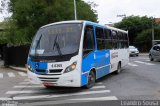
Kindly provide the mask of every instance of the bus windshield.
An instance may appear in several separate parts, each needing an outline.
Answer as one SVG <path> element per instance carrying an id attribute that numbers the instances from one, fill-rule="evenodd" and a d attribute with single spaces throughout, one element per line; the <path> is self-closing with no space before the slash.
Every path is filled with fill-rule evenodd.
<path id="1" fill-rule="evenodd" d="M 32 43 L 30 51 L 30 55 L 33 56 L 60 56 L 64 55 L 73 54 L 77 52 L 78 52 L 79 48 L 80 41 L 82 28 L 82 24 L 75 23 L 73 24 L 62 24 L 52 25 L 45 27 L 40 28 L 35 37 Z"/>

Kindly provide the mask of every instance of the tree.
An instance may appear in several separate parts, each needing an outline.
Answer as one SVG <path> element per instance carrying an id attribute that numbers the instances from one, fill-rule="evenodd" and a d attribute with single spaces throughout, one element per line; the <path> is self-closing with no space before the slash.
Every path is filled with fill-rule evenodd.
<path id="1" fill-rule="evenodd" d="M 74 4 L 73 0 L 10 0 L 9 7 L 9 11 L 13 13 L 12 17 L 11 18 L 14 28 L 12 26 L 11 28 L 16 30 L 12 31 L 11 31 L 10 35 L 13 35 L 17 37 L 24 38 L 18 40 L 22 40 L 23 43 L 30 43 L 34 35 L 38 29 L 40 27 L 46 24 L 57 22 L 57 21 L 74 20 Z M 77 0 L 77 9 L 78 19 L 81 20 L 86 20 L 97 21 L 97 17 L 96 13 L 92 10 L 90 5 L 81 0 Z M 14 39 L 13 42 L 10 43 L 15 43 Z"/>
<path id="2" fill-rule="evenodd" d="M 142 51 L 146 51 L 147 50 L 148 52 L 152 45 L 152 29 L 144 29 L 143 31 L 139 33 L 135 39 L 135 41 L 137 41 L 140 48 L 142 48 Z M 160 25 L 156 25 L 154 28 L 154 34 L 155 40 L 160 40 Z"/>
<path id="3" fill-rule="evenodd" d="M 0 44 L 5 44 L 7 42 L 7 38 L 5 34 L 6 32 L 6 23 L 4 22 L 0 22 Z"/>
<path id="4" fill-rule="evenodd" d="M 136 44 L 140 50 L 141 51 L 146 52 L 144 51 L 149 51 L 150 47 L 151 49 L 152 43 L 152 29 L 144 29 L 142 32 L 138 33 L 137 37 L 135 39 Z"/>
<path id="5" fill-rule="evenodd" d="M 143 16 L 144 17 L 136 16 L 128 16 L 130 17 L 126 17 L 120 22 L 115 24 L 115 27 L 122 28 L 120 29 L 128 30 L 129 39 L 130 43 L 130 45 L 134 45 L 138 47 L 140 50 L 141 51 L 147 51 L 151 48 L 152 42 L 152 31 L 151 33 L 152 24 L 155 24 L 155 22 L 151 17 Z"/>
<path id="6" fill-rule="evenodd" d="M 129 32 L 129 37 L 131 46 L 132 45 L 136 43 L 135 38 L 137 37 L 138 33 L 142 32 L 144 29 L 147 29 L 152 27 L 152 18 L 148 18 L 147 16 L 139 17 L 141 16 L 130 16 L 125 18 L 120 22 L 115 24 L 115 27 L 126 30 L 130 31 Z"/>
<path id="7" fill-rule="evenodd" d="M 155 39 L 156 40 L 160 40 L 160 25 L 158 25 L 154 27 L 155 37 L 154 35 Z"/>

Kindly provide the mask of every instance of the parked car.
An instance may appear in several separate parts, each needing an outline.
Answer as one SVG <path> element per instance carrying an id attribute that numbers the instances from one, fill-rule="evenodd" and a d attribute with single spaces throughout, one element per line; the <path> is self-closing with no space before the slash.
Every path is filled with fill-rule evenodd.
<path id="1" fill-rule="evenodd" d="M 156 44 L 158 45 L 154 45 L 151 49 L 149 53 L 149 57 L 150 61 L 159 60 L 160 60 L 160 44 Z"/>
<path id="2" fill-rule="evenodd" d="M 130 56 L 138 56 L 139 55 L 139 51 L 136 47 L 132 46 L 129 46 L 129 52 Z"/>

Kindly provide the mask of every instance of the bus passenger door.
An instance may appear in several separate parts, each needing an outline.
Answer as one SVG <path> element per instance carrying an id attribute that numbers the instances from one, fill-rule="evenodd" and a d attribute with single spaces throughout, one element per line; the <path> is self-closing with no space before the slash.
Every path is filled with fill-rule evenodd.
<path id="1" fill-rule="evenodd" d="M 86 84 L 87 84 L 88 78 L 88 74 L 90 70 L 94 67 L 94 54 L 95 46 L 94 37 L 94 33 L 93 26 L 89 25 L 88 24 L 85 28 L 83 43 L 83 52 L 82 67 L 82 72 L 81 81 L 82 79 L 81 84 L 82 86 Z"/>

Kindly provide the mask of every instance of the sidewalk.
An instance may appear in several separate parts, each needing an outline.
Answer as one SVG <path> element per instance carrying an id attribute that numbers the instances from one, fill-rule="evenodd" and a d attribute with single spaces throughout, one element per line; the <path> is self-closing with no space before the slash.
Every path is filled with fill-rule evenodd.
<path id="1" fill-rule="evenodd" d="M 149 53 L 139 53 L 140 56 L 149 56 Z"/>
<path id="2" fill-rule="evenodd" d="M 25 68 L 21 67 L 9 66 L 8 68 L 18 71 L 24 72 L 27 73 L 27 68 L 23 67 Z M 3 60 L 0 59 L 0 68 L 3 68 L 4 67 L 4 63 Z"/>
<path id="3" fill-rule="evenodd" d="M 8 67 L 14 70 L 23 72 L 27 73 L 27 68 L 18 67 L 12 66 L 10 66 Z"/>

